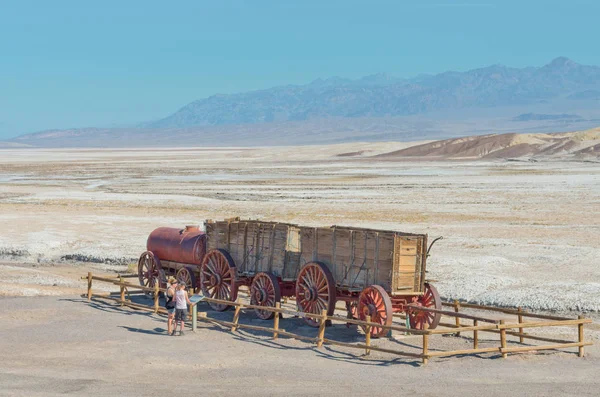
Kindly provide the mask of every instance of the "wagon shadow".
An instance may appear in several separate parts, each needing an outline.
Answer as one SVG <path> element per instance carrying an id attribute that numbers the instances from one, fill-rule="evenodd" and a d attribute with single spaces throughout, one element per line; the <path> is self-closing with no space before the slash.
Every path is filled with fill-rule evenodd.
<path id="1" fill-rule="evenodd" d="M 325 350 L 326 350 L 341 356 L 342 357 L 336 357 L 329 355 L 326 357 L 335 361 L 346 362 L 346 363 L 363 365 L 374 366 L 382 366 L 384 367 L 394 365 L 406 365 L 414 367 L 418 367 L 421 366 L 421 362 L 417 360 L 409 360 L 399 357 L 391 359 L 377 359 L 364 355 L 358 355 L 333 349 L 331 345 L 324 345 Z M 326 354 L 323 351 L 315 349 L 316 353 L 321 356 Z"/>
<path id="2" fill-rule="evenodd" d="M 420 362 L 403 358 L 381 359 L 343 351 L 330 344 L 324 344 L 321 348 L 317 348 L 314 342 L 308 342 L 283 336 L 278 339 L 272 339 L 272 333 L 268 332 L 241 328 L 232 334 L 230 327 L 207 321 L 202 321 L 199 317 L 198 328 L 225 333 L 234 339 L 242 342 L 255 344 L 272 349 L 294 351 L 313 351 L 317 357 L 330 360 L 358 365 L 375 366 L 406 365 L 416 367 L 420 366 Z M 143 316 L 163 324 L 167 320 L 165 315 L 156 316 L 153 312 L 141 311 L 93 297 L 89 302 L 86 297 L 78 298 L 65 298 L 59 300 L 77 303 L 84 303 L 93 309 L 108 313 Z M 335 335 L 335 340 L 347 343 L 357 343 L 364 342 L 364 335 L 358 331 L 357 327 L 348 327 L 344 324 L 334 324 L 326 328 L 325 337 Z M 316 338 L 318 329 L 307 325 L 302 318 L 294 317 L 285 317 L 280 319 L 280 330 L 290 332 L 305 337 Z M 252 311 L 243 311 L 238 320 L 240 325 L 255 325 L 269 327 L 273 325 L 272 320 L 260 320 L 254 317 Z M 210 319 L 232 322 L 233 310 L 218 312 L 212 310 L 203 302 L 197 310 L 206 311 Z M 165 336 L 166 329 L 158 327 L 150 330 L 120 325 L 119 327 L 131 332 L 159 336 Z M 132 302 L 146 305 L 152 300 L 145 297 L 132 297 Z M 295 343 L 301 343 L 305 346 L 293 346 L 287 343 L 291 341 Z M 192 322 L 186 321 L 186 326 L 190 326 Z"/>
<path id="3" fill-rule="evenodd" d="M 136 310 L 132 310 L 132 308 L 125 306 L 121 306 L 115 303 L 111 303 L 104 301 L 99 298 L 92 297 L 92 301 L 88 301 L 87 298 L 62 298 L 58 300 L 76 303 L 82 303 L 86 304 L 93 309 L 108 313 L 115 313 L 130 316 L 143 316 L 154 321 L 161 322 L 166 321 L 166 318 L 160 318 L 155 316 L 153 312 Z"/>
<path id="4" fill-rule="evenodd" d="M 311 342 L 280 336 L 281 339 L 272 339 L 272 333 L 263 331 L 240 328 L 233 334 L 228 327 L 207 321 L 199 322 L 203 328 L 225 333 L 236 340 L 278 350 L 313 351 L 318 357 L 330 360 L 350 363 L 358 365 L 375 366 L 405 365 L 414 366 L 421 366 L 420 361 L 403 358 L 385 359 L 376 359 L 360 354 L 356 354 L 339 350 L 334 345 L 324 344 L 322 348 L 318 348 Z M 294 333 L 302 337 L 316 338 L 318 329 L 307 325 L 303 319 L 294 317 L 285 317 L 279 320 L 280 330 Z M 346 343 L 363 342 L 364 335 L 357 332 L 356 327 L 347 327 L 342 324 L 336 324 L 326 328 L 325 337 L 335 335 L 335 340 Z M 239 317 L 239 325 L 260 325 L 268 327 L 272 325 L 272 320 L 265 321 L 252 318 L 251 312 Z M 209 318 L 224 321 L 232 321 L 233 311 L 219 312 L 208 311 Z M 305 346 L 290 346 L 289 341 L 296 343 L 301 343 Z"/>

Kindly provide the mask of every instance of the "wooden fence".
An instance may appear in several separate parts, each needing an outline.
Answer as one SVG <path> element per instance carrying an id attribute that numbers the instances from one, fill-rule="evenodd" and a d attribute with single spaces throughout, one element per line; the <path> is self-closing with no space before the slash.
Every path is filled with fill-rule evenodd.
<path id="1" fill-rule="evenodd" d="M 580 316 L 576 319 L 531 313 L 520 309 L 508 309 L 461 303 L 444 303 L 445 306 L 451 306 L 455 310 L 440 310 L 411 306 L 411 310 L 422 310 L 441 314 L 445 317 L 454 317 L 454 322 L 439 322 L 442 328 L 418 330 L 396 325 L 387 326 L 371 322 L 368 316 L 365 321 L 327 314 L 324 309 L 320 314 L 305 313 L 283 308 L 278 302 L 275 307 L 257 306 L 241 302 L 239 298 L 236 302 L 225 301 L 205 297 L 204 301 L 229 305 L 234 307 L 232 321 L 226 321 L 200 315 L 199 320 L 224 326 L 235 332 L 240 329 L 247 329 L 272 334 L 274 340 L 281 336 L 312 342 L 319 348 L 324 344 L 328 344 L 363 350 L 367 356 L 372 351 L 376 351 L 420 359 L 425 365 L 430 358 L 487 353 L 499 353 L 504 358 L 511 353 L 570 348 L 578 348 L 578 357 L 584 357 L 584 347 L 593 344 L 584 340 L 584 325 L 593 321 Z M 87 297 L 90 301 L 93 297 L 117 301 L 121 306 L 125 305 L 133 308 L 166 314 L 166 310 L 159 306 L 159 293 L 166 290 L 158 287 L 144 287 L 125 281 L 125 278 L 138 276 L 97 277 L 88 272 L 87 277 L 81 277 L 88 280 Z M 378 347 L 372 343 L 370 332 L 371 326 L 412 335 L 416 335 L 423 341 L 418 348 L 420 352 L 414 352 Z M 365 343 L 347 343 L 325 337 L 326 324 L 336 322 L 361 326 L 365 332 Z M 318 320 L 317 336 L 311 337 L 292 333 L 280 328 L 280 314 L 301 317 L 308 317 Z M 463 333 L 472 333 L 472 349 L 446 351 L 431 349 L 430 342 L 437 335 L 459 335 Z M 524 332 L 525 329 L 533 329 L 559 326 L 570 326 L 578 328 L 578 341 L 562 340 L 534 335 Z M 257 309 L 275 313 L 272 327 L 239 323 L 241 309 Z M 515 315 L 518 319 L 513 323 L 506 323 L 506 319 L 492 319 L 460 312 L 461 308 L 485 311 L 499 312 L 505 315 Z M 92 284 L 94 280 L 118 285 L 120 289 L 118 298 L 109 293 L 93 293 Z M 498 346 L 490 347 L 479 347 L 481 332 L 499 334 Z M 151 293 L 153 298 L 153 306 L 142 305 L 131 301 L 131 295 L 138 293 Z M 548 342 L 548 345 L 523 345 L 525 339 Z M 523 318 L 533 318 L 546 321 L 523 322 Z M 519 342 L 508 340 L 506 336 L 518 336 Z M 465 324 L 460 320 L 467 320 L 472 324 Z M 523 346 L 509 346 L 509 341 L 512 345 L 517 343 Z"/>

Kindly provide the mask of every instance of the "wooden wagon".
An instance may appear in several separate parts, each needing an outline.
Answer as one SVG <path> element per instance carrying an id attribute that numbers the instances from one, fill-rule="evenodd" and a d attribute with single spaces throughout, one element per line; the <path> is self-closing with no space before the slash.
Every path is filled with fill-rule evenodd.
<path id="1" fill-rule="evenodd" d="M 441 310 L 441 301 L 436 289 L 425 280 L 427 256 L 427 235 L 336 226 L 315 228 L 282 223 L 251 220 L 243 221 L 236 218 L 231 220 L 206 222 L 206 253 L 200 268 L 199 282 L 204 295 L 234 302 L 239 286 L 249 286 L 252 305 L 273 306 L 283 297 L 296 297 L 298 311 L 317 314 L 324 310 L 332 315 L 337 301 L 345 301 L 349 316 L 364 320 L 368 314 L 373 321 L 385 325 L 391 325 L 393 313 L 405 312 L 413 329 L 436 328 L 441 315 L 425 311 L 412 311 L 405 305 L 418 305 Z M 387 333 L 386 329 L 373 327 L 371 331 L 373 336 L 380 336 Z M 258 317 L 267 319 L 273 316 L 272 312 L 256 310 Z M 227 310 L 225 305 L 211 304 L 215 310 Z M 308 324 L 316 326 L 317 322 L 310 318 L 304 318 Z"/>
<path id="2" fill-rule="evenodd" d="M 138 263 L 138 274 L 141 285 L 152 286 L 158 281 L 164 288 L 167 276 L 174 275 L 193 289 L 201 289 L 206 296 L 234 302 L 240 286 L 248 286 L 252 305 L 273 306 L 284 297 L 295 297 L 299 312 L 320 314 L 323 309 L 332 315 L 337 301 L 344 301 L 349 316 L 364 320 L 369 315 L 372 321 L 385 325 L 391 324 L 393 313 L 404 312 L 407 316 L 411 327 L 416 329 L 435 328 L 440 320 L 440 314 L 412 309 L 407 305 L 441 309 L 441 301 L 436 289 L 425 280 L 427 254 L 427 235 L 337 226 L 315 228 L 283 223 L 250 220 L 244 221 L 235 218 L 223 221 L 205 221 L 205 233 L 196 226 L 187 226 L 183 229 L 159 228 L 150 233 L 147 243 L 147 251 L 142 254 Z M 273 312 L 258 309 L 255 314 L 262 319 L 272 318 Z M 384 328 L 371 327 L 372 336 L 380 336 L 386 333 Z M 229 305 L 212 303 L 211 307 L 220 311 L 228 309 Z M 318 322 L 305 316 L 306 323 L 316 326 Z"/>

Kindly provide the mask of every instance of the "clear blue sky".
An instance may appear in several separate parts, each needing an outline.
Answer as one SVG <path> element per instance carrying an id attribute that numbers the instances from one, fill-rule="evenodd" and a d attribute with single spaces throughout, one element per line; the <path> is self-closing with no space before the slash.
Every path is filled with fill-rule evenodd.
<path id="1" fill-rule="evenodd" d="M 233 93 L 285 84 L 304 84 L 320 77 L 339 76 L 353 78 L 383 71 L 401 77 L 452 70 L 461 71 L 497 63 L 518 67 L 543 65 L 558 56 L 566 56 L 580 63 L 600 65 L 598 18 L 600 14 L 600 1 L 423 0 L 405 1 L 302 0 L 244 1 L 213 0 L 209 1 L 133 1 L 0 0 L 0 139 L 44 129 L 134 124 L 163 117 L 192 101 L 218 93 Z"/>

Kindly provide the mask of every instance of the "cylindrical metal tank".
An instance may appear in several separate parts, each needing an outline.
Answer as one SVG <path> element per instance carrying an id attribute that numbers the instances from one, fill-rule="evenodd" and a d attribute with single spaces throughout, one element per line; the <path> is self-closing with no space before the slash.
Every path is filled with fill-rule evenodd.
<path id="1" fill-rule="evenodd" d="M 154 230 L 147 239 L 147 250 L 153 252 L 160 260 L 200 265 L 206 252 L 206 234 L 200 230 L 198 226 L 187 226 L 183 229 L 161 227 Z"/>

